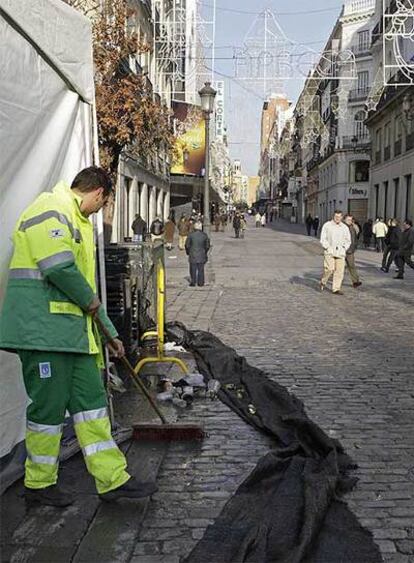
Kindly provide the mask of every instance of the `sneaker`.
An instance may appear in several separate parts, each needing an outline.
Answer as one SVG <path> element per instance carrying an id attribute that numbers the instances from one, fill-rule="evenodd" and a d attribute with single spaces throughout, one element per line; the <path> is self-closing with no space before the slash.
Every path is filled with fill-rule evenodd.
<path id="1" fill-rule="evenodd" d="M 362 284 L 363 283 L 359 281 L 354 283 L 353 282 L 353 287 L 356 288 L 361 286 Z"/>
<path id="2" fill-rule="evenodd" d="M 401 275 L 397 275 L 396 277 L 395 275 L 393 279 L 403 279 L 405 278 Z"/>
<path id="3" fill-rule="evenodd" d="M 335 291 L 331 292 L 335 295 L 344 295 L 344 293 L 340 290 Z"/>
<path id="4" fill-rule="evenodd" d="M 99 495 L 100 499 L 104 501 L 112 501 L 117 500 L 120 498 L 143 498 L 148 497 L 155 493 L 158 489 L 154 482 L 141 482 L 137 481 L 133 476 L 128 481 L 119 487 L 108 492 L 103 494 Z"/>
<path id="5" fill-rule="evenodd" d="M 382 271 L 386 273 L 387 273 L 387 269 L 383 266 L 379 269 Z"/>
<path id="6" fill-rule="evenodd" d="M 33 489 L 26 487 L 24 495 L 26 501 L 30 503 L 38 503 L 44 505 L 59 507 L 66 507 L 72 505 L 74 501 L 73 497 L 69 494 L 61 490 L 58 485 L 53 485 L 48 487 L 39 489 Z"/>

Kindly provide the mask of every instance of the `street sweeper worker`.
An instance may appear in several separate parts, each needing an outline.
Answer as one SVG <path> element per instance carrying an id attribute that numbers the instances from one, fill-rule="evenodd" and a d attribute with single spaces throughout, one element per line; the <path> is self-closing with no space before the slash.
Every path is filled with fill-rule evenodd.
<path id="1" fill-rule="evenodd" d="M 57 485 L 60 442 L 66 410 L 72 415 L 76 434 L 83 453 L 87 469 L 94 478 L 98 493 L 103 500 L 113 500 L 123 497 L 138 498 L 151 495 L 157 489 L 153 483 L 141 483 L 128 474 L 126 459 L 112 438 L 105 391 L 101 377 L 102 357 L 101 339 L 94 322 L 94 316 L 98 316 L 113 338 L 107 345 L 114 356 L 124 356 L 124 348 L 96 293 L 96 279 L 95 248 L 93 227 L 89 217 L 104 206 L 112 192 L 110 178 L 102 168 L 90 167 L 79 172 L 70 186 L 60 181 L 51 192 L 43 193 L 20 215 L 13 234 L 14 251 L 10 265 L 8 282 L 3 308 L 0 315 L 0 348 L 17 352 L 21 361 L 25 387 L 31 402 L 27 409 L 25 484 L 26 500 L 54 506 L 67 506 L 73 502 L 72 496 Z"/>

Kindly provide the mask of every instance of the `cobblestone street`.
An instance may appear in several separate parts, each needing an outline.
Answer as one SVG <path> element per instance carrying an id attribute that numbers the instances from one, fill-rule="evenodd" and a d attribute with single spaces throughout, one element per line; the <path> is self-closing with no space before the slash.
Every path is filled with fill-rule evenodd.
<path id="1" fill-rule="evenodd" d="M 379 271 L 379 254 L 359 250 L 357 260 L 363 284 L 359 290 L 353 289 L 346 273 L 343 296 L 333 296 L 328 290 L 320 294 L 318 287 L 322 258 L 318 241 L 299 234 L 300 228 L 281 222 L 265 229 L 256 229 L 250 224 L 244 240 L 235 240 L 232 232 L 213 234 L 212 266 L 215 282 L 202 289 L 187 287 L 187 258 L 175 249 L 168 254 L 168 319 L 183 321 L 189 328 L 209 330 L 303 400 L 309 415 L 330 435 L 338 438 L 358 464 L 359 483 L 347 500 L 362 524 L 372 531 L 386 562 L 414 562 L 414 448 L 412 406 L 414 392 L 411 343 L 413 337 L 412 314 L 414 275 L 408 271 L 405 281 L 397 281 Z M 160 488 L 149 508 L 131 560 L 135 563 L 178 563 L 192 548 L 232 494 L 268 447 L 267 440 L 249 427 L 225 406 L 217 402 L 196 401 L 193 410 L 183 416 L 187 420 L 204 420 L 210 436 L 200 448 L 192 449 L 185 445 L 172 445 L 163 462 L 158 479 Z"/>

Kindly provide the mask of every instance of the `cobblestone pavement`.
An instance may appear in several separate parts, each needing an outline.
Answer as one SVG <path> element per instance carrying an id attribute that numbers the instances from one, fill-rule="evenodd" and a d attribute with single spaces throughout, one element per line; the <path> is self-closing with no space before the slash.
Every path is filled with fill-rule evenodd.
<path id="1" fill-rule="evenodd" d="M 168 319 L 185 322 L 189 328 L 209 330 L 303 400 L 309 414 L 329 435 L 339 438 L 358 465 L 359 485 L 346 499 L 362 523 L 372 531 L 386 562 L 414 562 L 414 426 L 412 414 L 414 387 L 412 375 L 413 305 L 414 273 L 409 270 L 404 281 L 395 280 L 378 270 L 379 254 L 360 250 L 357 261 L 363 284 L 359 290 L 353 289 L 346 274 L 343 297 L 317 291 L 322 260 L 320 248 L 316 240 L 298 233 L 299 227 L 280 222 L 264 229 L 256 229 L 250 224 L 244 240 L 235 240 L 231 232 L 213 234 L 212 268 L 215 282 L 204 288 L 188 288 L 186 258 L 177 249 L 168 254 Z M 160 488 L 149 508 L 131 560 L 135 563 L 178 563 L 191 549 L 268 447 L 267 439 L 258 434 L 221 403 L 198 400 L 184 418 L 204 421 L 211 437 L 195 449 L 183 444 L 171 446 L 163 462 L 158 479 Z"/>

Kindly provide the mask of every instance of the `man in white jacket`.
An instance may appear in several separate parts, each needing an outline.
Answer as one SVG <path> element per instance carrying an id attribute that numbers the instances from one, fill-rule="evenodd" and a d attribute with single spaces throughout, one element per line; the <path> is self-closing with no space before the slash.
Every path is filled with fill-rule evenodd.
<path id="1" fill-rule="evenodd" d="M 385 248 L 385 238 L 388 232 L 388 228 L 383 219 L 384 218 L 378 218 L 374 224 L 373 229 L 373 233 L 375 237 L 376 244 L 376 248 L 377 252 L 384 252 Z"/>
<path id="2" fill-rule="evenodd" d="M 321 291 L 324 289 L 329 279 L 333 275 L 332 293 L 338 295 L 342 295 L 341 287 L 344 275 L 346 252 L 351 244 L 351 238 L 349 228 L 343 222 L 343 215 L 341 211 L 336 210 L 331 221 L 326 222 L 323 226 L 321 233 L 321 244 L 324 250 L 324 272 L 320 284 Z"/>

